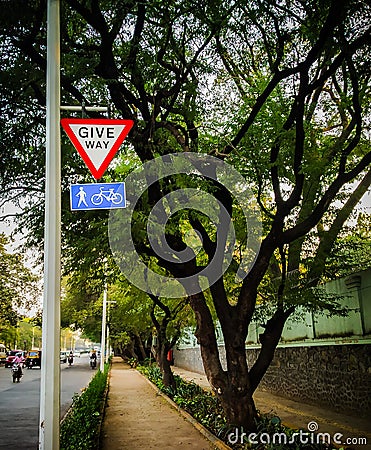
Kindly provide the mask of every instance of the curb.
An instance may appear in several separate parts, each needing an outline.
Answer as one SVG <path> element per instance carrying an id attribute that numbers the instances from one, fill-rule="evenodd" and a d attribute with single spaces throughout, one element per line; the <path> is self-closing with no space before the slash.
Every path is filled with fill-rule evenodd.
<path id="1" fill-rule="evenodd" d="M 137 374 L 138 372 L 156 392 L 158 396 L 159 395 L 163 398 L 189 422 L 208 440 L 214 445 L 214 449 L 223 450 L 233 450 L 228 445 L 218 438 L 197 421 L 191 414 L 184 410 L 165 394 L 153 383 L 144 375 L 137 370 Z"/>
<path id="2" fill-rule="evenodd" d="M 100 421 L 98 429 L 97 450 L 100 450 L 102 447 L 102 438 L 101 440 L 103 425 L 104 421 L 106 412 L 107 402 L 110 386 L 111 372 L 112 366 L 112 362 L 109 362 L 109 367 L 107 375 L 105 390 L 103 394 L 104 401 L 102 403 L 102 410 L 100 416 Z"/>

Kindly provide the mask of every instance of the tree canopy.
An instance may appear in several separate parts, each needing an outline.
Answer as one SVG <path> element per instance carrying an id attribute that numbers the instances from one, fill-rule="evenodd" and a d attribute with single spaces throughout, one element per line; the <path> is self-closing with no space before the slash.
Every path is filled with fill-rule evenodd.
<path id="1" fill-rule="evenodd" d="M 157 179 L 145 189 L 130 220 L 135 250 L 147 265 L 163 275 L 175 278 L 197 276 L 216 254 L 222 214 L 228 213 L 236 230 L 236 248 L 232 253 L 231 268 L 210 285 L 189 294 L 189 301 L 197 320 L 197 333 L 207 377 L 222 402 L 228 422 L 252 429 L 256 413 L 251 396 L 269 366 L 286 320 L 295 310 L 299 296 L 292 296 L 292 291 L 307 292 L 321 280 L 329 253 L 351 213 L 371 184 L 370 117 L 370 5 L 362 0 L 298 0 L 208 1 L 178 0 L 174 1 L 64 0 L 61 14 L 62 104 L 112 104 L 113 116 L 134 120 L 135 124 L 117 161 L 103 178 L 109 180 L 128 175 L 134 167 L 164 155 L 164 163 L 175 165 L 175 159 L 166 155 L 196 153 L 215 157 L 220 163 L 202 165 L 194 161 L 187 182 L 192 190 L 203 189 L 217 199 L 212 218 L 188 207 L 176 211 L 166 223 L 162 243 L 170 256 L 168 260 L 154 251 L 147 233 L 148 215 L 159 200 L 186 186 L 184 172 Z M 24 197 L 28 209 L 19 222 L 32 231 L 29 240 L 34 245 L 42 241 L 43 176 L 43 137 L 45 98 L 45 1 L 35 1 L 1 16 L 0 23 L 3 74 L 0 95 L 2 114 L 0 188 L 6 200 Z M 72 181 L 86 181 L 88 174 L 69 144 L 65 140 L 62 145 L 63 175 L 63 235 L 66 263 L 82 261 L 98 270 L 109 247 L 106 236 L 107 214 L 92 212 L 71 214 L 68 204 L 68 184 Z M 238 282 L 231 275 L 232 268 L 239 266 L 248 231 L 236 197 L 214 174 L 221 163 L 230 165 L 243 175 L 254 196 L 262 218 L 261 245 L 246 276 Z M 245 356 L 245 340 L 257 303 L 258 293 L 268 274 L 276 284 L 271 300 L 272 314 L 263 325 L 260 355 L 252 367 L 248 367 Z M 220 362 L 209 295 L 221 325 L 226 347 L 226 371 Z M 190 256 L 186 237 L 191 229 L 197 234 L 201 253 L 179 262 L 181 251 Z M 311 297 L 305 296 L 311 307 Z"/>
<path id="2" fill-rule="evenodd" d="M 12 334 L 11 329 L 15 327 L 20 319 L 32 308 L 38 309 L 38 304 L 40 292 L 39 283 L 39 279 L 26 265 L 24 256 L 20 253 L 11 252 L 7 247 L 10 242 L 9 238 L 0 232 L 0 339 L 9 342 L 8 333 Z"/>

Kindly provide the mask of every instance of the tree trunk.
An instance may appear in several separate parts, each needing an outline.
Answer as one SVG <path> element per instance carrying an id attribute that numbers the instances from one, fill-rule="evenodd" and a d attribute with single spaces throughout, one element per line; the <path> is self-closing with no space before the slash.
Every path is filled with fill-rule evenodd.
<path id="1" fill-rule="evenodd" d="M 226 345 L 227 360 L 233 360 L 233 366 L 227 371 L 223 371 L 224 376 L 219 376 L 217 382 L 214 374 L 210 373 L 214 370 L 210 365 L 207 356 L 203 358 L 204 368 L 209 380 L 214 379 L 213 387 L 214 391 L 221 403 L 227 422 L 229 426 L 237 427 L 244 431 L 252 431 L 256 430 L 256 423 L 257 413 L 254 401 L 252 396 L 253 392 L 249 376 L 246 359 L 246 353 L 244 348 L 237 349 L 233 349 Z"/>
<path id="2" fill-rule="evenodd" d="M 244 332 L 238 328 L 237 322 L 233 333 L 225 333 L 225 345 L 227 368 L 227 378 L 224 392 L 219 396 L 229 425 L 238 427 L 246 431 L 252 431 L 256 430 L 256 425 L 257 413 L 253 397 L 253 390 L 250 379 L 246 356 L 245 341 Z"/>
<path id="3" fill-rule="evenodd" d="M 151 317 L 152 321 L 155 326 L 157 333 L 157 345 L 155 349 L 155 357 L 158 365 L 159 365 L 163 378 L 163 382 L 165 386 L 170 387 L 168 386 L 175 387 L 175 381 L 173 373 L 171 369 L 171 361 L 168 361 L 167 354 L 173 345 L 173 343 L 170 343 L 167 337 L 167 329 L 169 322 L 171 318 L 171 314 L 169 308 L 164 305 L 156 296 L 150 294 L 150 298 L 154 301 L 154 306 L 151 312 Z M 165 311 L 165 318 L 164 316 L 160 322 L 156 317 L 154 311 L 155 305 L 161 308 L 164 313 Z"/>
<path id="4" fill-rule="evenodd" d="M 175 381 L 173 373 L 171 367 L 171 361 L 168 361 L 167 356 L 168 351 L 168 347 L 165 345 L 160 345 L 158 349 L 157 356 L 157 361 L 161 371 L 163 379 L 163 382 L 166 387 L 175 387 Z"/>
<path id="5" fill-rule="evenodd" d="M 229 426 L 238 428 L 242 431 L 249 431 L 251 432 L 256 430 L 256 423 L 257 413 L 254 401 L 251 394 L 245 391 L 244 393 L 236 392 L 236 387 L 231 385 L 225 390 L 224 395 L 218 396 L 222 405 L 224 413 L 226 417 Z"/>
<path id="6" fill-rule="evenodd" d="M 137 333 L 134 334 L 136 343 L 141 355 L 141 360 L 145 360 L 147 356 L 143 345 L 143 342 L 140 335 Z"/>
<path id="7" fill-rule="evenodd" d="M 227 362 L 227 371 L 223 370 L 220 362 L 220 358 L 213 321 L 209 310 L 206 304 L 203 294 L 199 293 L 190 297 L 192 307 L 196 313 L 197 325 L 196 336 L 200 345 L 202 358 L 205 372 L 209 382 L 213 390 L 221 402 L 227 422 L 230 426 L 235 426 L 240 428 L 244 431 L 253 431 L 257 428 L 255 421 L 257 413 L 252 396 L 253 391 L 251 387 L 247 364 L 245 346 L 245 339 L 241 330 L 239 332 L 237 327 L 231 326 L 232 332 L 227 333 L 223 331 L 225 342 L 225 346 Z"/>
<path id="8" fill-rule="evenodd" d="M 135 343 L 133 337 L 132 339 L 131 337 L 130 342 L 127 347 L 127 350 L 130 356 L 135 359 L 138 360 L 138 357 L 135 351 Z"/>

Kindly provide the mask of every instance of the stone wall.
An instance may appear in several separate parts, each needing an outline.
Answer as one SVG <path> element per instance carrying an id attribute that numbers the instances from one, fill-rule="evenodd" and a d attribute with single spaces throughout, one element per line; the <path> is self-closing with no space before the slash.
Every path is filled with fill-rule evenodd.
<path id="1" fill-rule="evenodd" d="M 260 387 L 275 394 L 295 400 L 326 407 L 335 411 L 364 416 L 371 416 L 371 344 L 331 345 L 280 347 L 276 349 L 274 360 L 262 381 Z M 180 367 L 200 373 L 204 373 L 200 352 L 198 347 L 174 351 L 175 364 Z M 250 368 L 257 357 L 259 349 L 247 349 L 247 358 Z M 224 360 L 224 348 L 220 348 L 221 352 L 221 359 Z"/>
<path id="2" fill-rule="evenodd" d="M 174 350 L 174 362 L 175 366 L 188 370 L 202 374 L 205 374 L 204 370 L 200 351 L 200 347 L 194 347 L 179 350 L 178 349 Z"/>

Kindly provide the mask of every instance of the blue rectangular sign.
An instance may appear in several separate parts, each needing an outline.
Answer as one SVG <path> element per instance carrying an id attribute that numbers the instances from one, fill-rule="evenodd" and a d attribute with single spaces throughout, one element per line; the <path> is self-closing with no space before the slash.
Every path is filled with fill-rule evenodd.
<path id="1" fill-rule="evenodd" d="M 123 181 L 118 183 L 105 183 L 83 184 L 74 184 L 70 185 L 70 195 L 71 209 L 72 211 L 83 210 L 126 208 L 125 184 Z"/>

